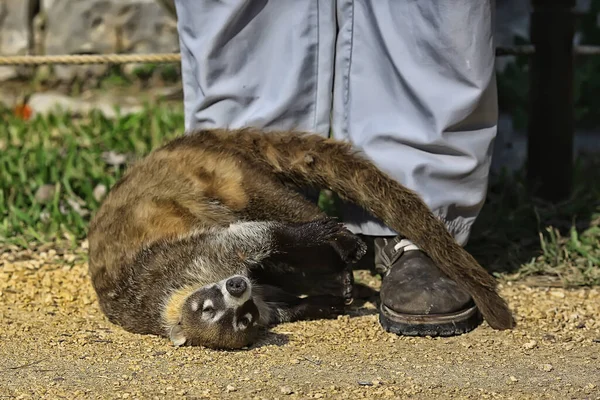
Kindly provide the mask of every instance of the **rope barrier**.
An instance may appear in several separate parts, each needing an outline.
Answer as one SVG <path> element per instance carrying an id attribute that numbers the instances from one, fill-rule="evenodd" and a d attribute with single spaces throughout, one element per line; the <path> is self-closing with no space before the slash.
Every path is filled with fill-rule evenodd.
<path id="1" fill-rule="evenodd" d="M 0 56 L 0 66 L 13 65 L 36 65 L 59 64 L 116 64 L 139 63 L 175 63 L 180 62 L 181 58 L 179 53 L 167 53 L 163 54 L 112 54 L 90 55 L 42 55 L 36 56 L 32 55 L 18 56 Z"/>
<path id="2" fill-rule="evenodd" d="M 181 59 L 180 53 L 159 53 L 157 54 L 110 54 L 88 55 L 35 55 L 13 56 L 0 56 L 0 66 L 19 65 L 41 65 L 56 64 L 73 65 L 96 64 L 116 64 L 139 63 L 179 63 Z M 535 53 L 535 48 L 531 45 L 500 47 L 496 48 L 496 56 L 525 55 L 529 56 Z M 596 55 L 600 55 L 600 46 L 575 46 L 574 51 L 576 55 L 582 55 L 587 56 Z"/>

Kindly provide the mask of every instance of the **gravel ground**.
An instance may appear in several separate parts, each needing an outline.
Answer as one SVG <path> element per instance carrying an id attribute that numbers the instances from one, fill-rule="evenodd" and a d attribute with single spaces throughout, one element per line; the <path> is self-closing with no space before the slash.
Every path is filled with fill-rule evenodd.
<path id="1" fill-rule="evenodd" d="M 100 312 L 86 274 L 86 265 L 78 256 L 42 247 L 32 251 L 0 250 L 0 398 L 264 398 L 268 399 L 319 398 L 465 398 L 600 399 L 600 291 L 597 287 L 572 290 L 536 288 L 514 283 L 503 285 L 501 292 L 517 315 L 518 328 L 508 332 L 493 331 L 485 323 L 474 331 L 460 337 L 444 338 L 408 338 L 386 333 L 379 326 L 374 304 L 368 302 L 336 320 L 291 323 L 280 325 L 252 348 L 234 352 L 215 351 L 198 348 L 174 348 L 163 338 L 130 334 L 109 323 Z M 357 272 L 357 278 L 376 288 L 378 282 L 367 273 Z"/>

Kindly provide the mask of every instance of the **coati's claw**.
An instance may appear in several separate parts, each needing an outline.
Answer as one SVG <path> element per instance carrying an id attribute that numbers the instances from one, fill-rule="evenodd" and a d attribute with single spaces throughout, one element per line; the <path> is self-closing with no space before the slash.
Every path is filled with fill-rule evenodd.
<path id="1" fill-rule="evenodd" d="M 352 266 L 348 265 L 346 269 L 342 273 L 342 296 L 344 300 L 344 303 L 346 306 L 352 304 L 354 299 L 353 295 L 354 293 L 354 278 Z"/>

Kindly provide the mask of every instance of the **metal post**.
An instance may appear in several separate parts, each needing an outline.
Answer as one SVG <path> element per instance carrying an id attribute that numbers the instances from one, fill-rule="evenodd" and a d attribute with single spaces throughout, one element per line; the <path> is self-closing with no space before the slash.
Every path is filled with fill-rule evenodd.
<path id="1" fill-rule="evenodd" d="M 573 167 L 574 114 L 573 85 L 573 75 L 574 55 L 573 44 L 575 20 L 574 10 L 575 0 L 532 0 L 533 10 L 531 16 L 530 33 L 535 52 L 530 59 L 530 116 L 528 136 L 528 158 L 527 169 L 529 184 L 534 190 L 534 194 L 548 201 L 561 201 L 571 194 Z"/>

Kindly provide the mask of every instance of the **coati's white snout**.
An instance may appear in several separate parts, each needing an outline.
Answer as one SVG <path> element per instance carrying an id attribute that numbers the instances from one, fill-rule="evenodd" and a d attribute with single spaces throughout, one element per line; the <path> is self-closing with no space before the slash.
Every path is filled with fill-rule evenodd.
<path id="1" fill-rule="evenodd" d="M 252 285 L 249 279 L 242 275 L 234 275 L 220 282 L 221 291 L 225 304 L 227 308 L 236 308 L 244 304 L 251 298 L 252 292 Z"/>

